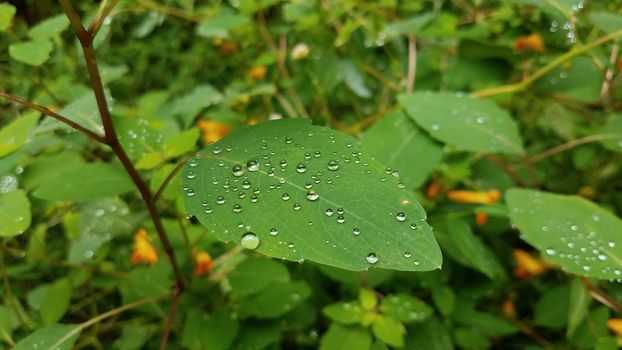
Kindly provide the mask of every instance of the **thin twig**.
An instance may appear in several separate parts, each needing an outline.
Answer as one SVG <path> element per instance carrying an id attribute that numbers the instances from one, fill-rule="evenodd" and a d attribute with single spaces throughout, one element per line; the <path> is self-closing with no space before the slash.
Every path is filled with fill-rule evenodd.
<path id="1" fill-rule="evenodd" d="M 506 163 L 492 155 L 486 155 L 483 157 L 498 167 L 512 179 L 514 183 L 520 187 L 526 187 L 526 184 Z"/>
<path id="2" fill-rule="evenodd" d="M 167 345 L 168 337 L 169 337 L 172 326 L 181 295 L 183 291 L 177 288 L 174 293 L 171 308 L 170 308 L 167 320 L 166 327 L 165 327 L 160 346 L 160 350 L 165 350 Z"/>
<path id="3" fill-rule="evenodd" d="M 622 305 L 605 292 L 599 289 L 592 285 L 588 278 L 582 276 L 581 280 L 584 286 L 589 292 L 592 297 L 601 303 L 605 305 L 613 310 L 617 312 L 622 313 Z"/>
<path id="4" fill-rule="evenodd" d="M 61 122 L 69 126 L 74 129 L 79 131 L 98 142 L 102 143 L 106 143 L 105 138 L 102 136 L 86 128 L 81 125 L 74 122 L 67 118 L 62 116 L 43 106 L 34 103 L 16 96 L 1 92 L 0 93 L 0 97 L 13 101 L 22 105 L 29 108 L 36 110 Z"/>
<path id="5" fill-rule="evenodd" d="M 608 95 L 611 90 L 614 70 L 615 64 L 616 63 L 619 49 L 619 44 L 615 43 L 612 48 L 609 60 L 610 64 L 609 68 L 606 70 L 604 79 L 599 98 L 602 102 Z"/>
<path id="6" fill-rule="evenodd" d="M 95 37 L 104 21 L 109 15 L 112 10 L 117 4 L 119 0 L 112 0 L 112 3 L 106 7 L 108 0 L 103 0 L 97 12 L 97 13 L 87 30 L 91 35 L 93 37 Z"/>
<path id="7" fill-rule="evenodd" d="M 169 184 L 177 174 L 183 167 L 185 163 L 185 159 L 184 159 L 176 165 L 174 169 L 169 173 L 154 195 L 152 200 L 156 202 L 158 201 L 162 194 Z"/>
<path id="8" fill-rule="evenodd" d="M 570 141 L 547 150 L 540 153 L 536 155 L 526 158 L 523 162 L 525 164 L 532 164 L 536 162 L 554 155 L 571 149 L 578 146 L 589 143 L 611 139 L 621 138 L 622 134 L 598 134 L 594 135 L 591 135 Z"/>
<path id="9" fill-rule="evenodd" d="M 406 93 L 412 93 L 414 88 L 416 72 L 417 64 L 417 51 L 416 38 L 410 35 L 408 37 L 408 68 L 406 88 Z"/>
<path id="10" fill-rule="evenodd" d="M 202 16 L 195 15 L 192 13 L 179 9 L 162 5 L 152 1 L 146 0 L 138 0 L 139 4 L 144 7 L 164 14 L 176 17 L 193 22 L 201 23 L 205 20 Z"/>
<path id="11" fill-rule="evenodd" d="M 289 72 L 286 65 L 287 49 L 287 41 L 285 35 L 281 35 L 279 39 L 278 65 L 280 72 L 284 79 L 289 81 L 290 77 Z M 309 119 L 309 114 L 308 114 L 300 97 L 290 84 L 286 84 L 286 88 L 291 97 L 298 112 L 302 116 Z"/>
<path id="12" fill-rule="evenodd" d="M 593 41 L 586 45 L 581 46 L 577 46 L 565 53 L 538 70 L 528 77 L 520 82 L 496 87 L 479 90 L 471 93 L 471 96 L 476 97 L 484 97 L 508 93 L 512 93 L 523 90 L 550 71 L 569 60 L 586 52 L 602 44 L 612 40 L 622 35 L 622 29 L 603 36 Z"/>
<path id="13" fill-rule="evenodd" d="M 275 93 L 275 97 L 280 104 L 287 113 L 290 118 L 295 118 L 297 117 L 297 113 L 289 102 L 284 96 L 279 93 Z"/>
<path id="14" fill-rule="evenodd" d="M 522 333 L 530 338 L 543 347 L 549 349 L 555 349 L 555 345 L 549 341 L 545 339 L 537 333 L 531 328 L 522 322 L 517 320 L 510 320 L 518 329 Z"/>

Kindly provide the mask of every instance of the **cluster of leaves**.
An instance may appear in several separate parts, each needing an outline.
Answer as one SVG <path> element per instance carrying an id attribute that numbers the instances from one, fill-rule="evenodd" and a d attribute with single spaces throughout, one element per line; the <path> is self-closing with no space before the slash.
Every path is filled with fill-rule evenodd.
<path id="1" fill-rule="evenodd" d="M 61 6 L 49 0 L 0 4 L 0 90 L 4 99 L 0 108 L 0 271 L 3 278 L 0 309 L 0 348 L 29 349 L 109 348 L 118 349 L 158 348 L 163 332 L 170 348 L 211 349 L 319 348 L 324 349 L 480 349 L 492 347 L 616 349 L 622 332 L 620 279 L 622 275 L 622 113 L 622 58 L 619 51 L 622 19 L 618 2 L 570 0 L 340 1 L 233 0 L 226 2 L 184 0 L 132 1 L 75 2 L 84 24 L 101 17 L 111 2 L 114 6 L 92 40 L 112 121 L 126 155 L 153 194 L 158 213 L 150 212 L 115 150 L 50 117 L 53 112 L 99 136 L 105 127 L 78 41 Z M 169 259 L 174 255 L 186 282 L 185 290 L 174 290 L 178 272 Z M 49 110 L 32 110 L 11 95 L 20 96 Z M 158 241 L 156 233 L 166 232 L 171 244 Z"/>

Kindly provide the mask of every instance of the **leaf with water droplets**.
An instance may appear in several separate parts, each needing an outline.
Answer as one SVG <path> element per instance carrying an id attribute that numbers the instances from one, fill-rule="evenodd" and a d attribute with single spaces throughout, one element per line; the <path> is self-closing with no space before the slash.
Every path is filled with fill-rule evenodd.
<path id="1" fill-rule="evenodd" d="M 0 237 L 9 237 L 21 234 L 31 225 L 31 205 L 24 191 L 20 190 L 16 190 L 6 193 L 0 193 Z"/>
<path id="2" fill-rule="evenodd" d="M 439 269 L 442 260 L 438 246 L 427 222 L 425 212 L 411 193 L 404 190 L 398 174 L 386 174 L 386 167 L 361 150 L 360 141 L 330 129 L 310 125 L 306 120 L 279 120 L 241 129 L 209 147 L 188 162 L 182 173 L 183 190 L 187 212 L 195 216 L 221 240 L 241 242 L 245 248 L 254 249 L 269 256 L 295 261 L 309 260 L 345 269 L 358 271 L 373 267 L 410 271 Z"/>
<path id="3" fill-rule="evenodd" d="M 50 349 L 61 350 L 68 350 L 72 348 L 81 331 L 81 327 L 78 325 L 62 324 L 52 324 L 38 329 L 15 344 L 14 350 Z"/>
<path id="4" fill-rule="evenodd" d="M 506 195 L 510 218 L 517 226 L 521 233 L 523 239 L 540 250 L 546 258 L 559 265 L 566 271 L 575 274 L 604 279 L 622 279 L 622 221 L 610 212 L 587 200 L 576 196 L 560 195 L 530 190 L 510 189 Z"/>
<path id="5" fill-rule="evenodd" d="M 418 92 L 411 94 L 403 94 L 398 97 L 399 102 L 405 109 L 408 115 L 434 138 L 453 146 L 460 150 L 468 151 L 514 154 L 523 154 L 522 142 L 517 126 L 508 113 L 489 100 L 471 98 L 453 93 Z"/>

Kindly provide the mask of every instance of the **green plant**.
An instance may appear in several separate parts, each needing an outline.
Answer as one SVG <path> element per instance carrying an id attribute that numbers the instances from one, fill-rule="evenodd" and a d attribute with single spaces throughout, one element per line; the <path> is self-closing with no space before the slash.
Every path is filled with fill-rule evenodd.
<path id="1" fill-rule="evenodd" d="M 3 278 L 0 330 L 1 348 L 23 349 L 118 348 L 262 349 L 266 348 L 375 349 L 474 349 L 501 347 L 615 349 L 620 341 L 622 260 L 620 174 L 622 143 L 622 61 L 619 50 L 622 16 L 615 1 L 451 1 L 395 2 L 250 0 L 222 2 L 171 0 L 162 2 L 105 0 L 97 5 L 60 0 L 0 4 L 1 96 L 6 103 L 0 108 L 0 272 Z"/>

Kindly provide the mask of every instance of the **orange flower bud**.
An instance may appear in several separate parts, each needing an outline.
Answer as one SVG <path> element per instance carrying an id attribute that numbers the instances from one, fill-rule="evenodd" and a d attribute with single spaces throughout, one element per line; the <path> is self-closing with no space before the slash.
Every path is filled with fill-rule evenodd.
<path id="1" fill-rule="evenodd" d="M 227 41 L 223 41 L 219 46 L 220 52 L 225 55 L 230 55 L 234 53 L 237 49 L 237 44 L 234 42 Z"/>
<path id="2" fill-rule="evenodd" d="M 541 34 L 535 33 L 530 35 L 516 38 L 514 45 L 514 49 L 520 52 L 525 52 L 529 51 L 538 52 L 544 52 L 544 44 Z"/>
<path id="3" fill-rule="evenodd" d="M 619 71 L 622 71 L 622 57 L 618 60 L 617 65 L 617 67 Z"/>
<path id="4" fill-rule="evenodd" d="M 607 322 L 607 326 L 612 332 L 618 336 L 622 336 L 622 319 L 609 319 Z"/>
<path id="5" fill-rule="evenodd" d="M 426 190 L 426 197 L 431 200 L 435 200 L 439 195 L 440 194 L 442 189 L 442 185 L 438 181 L 434 180 L 432 181 L 431 181 Z"/>
<path id="6" fill-rule="evenodd" d="M 261 120 L 262 119 L 258 117 L 254 117 L 247 120 L 247 122 L 248 125 L 254 125 L 258 124 Z"/>
<path id="7" fill-rule="evenodd" d="M 454 191 L 448 191 L 447 197 L 452 201 L 457 203 L 480 204 L 494 204 L 500 199 L 501 195 L 500 191 L 496 190 L 492 190 L 485 192 L 480 192 L 461 190 L 456 190 Z"/>
<path id="8" fill-rule="evenodd" d="M 213 265 L 213 261 L 210 255 L 207 252 L 201 251 L 194 255 L 195 266 L 194 273 L 197 276 L 202 276 L 208 273 L 211 269 Z"/>
<path id="9" fill-rule="evenodd" d="M 480 212 L 476 212 L 475 215 L 475 217 L 477 225 L 481 227 L 485 225 L 488 219 L 488 215 L 486 213 Z"/>
<path id="10" fill-rule="evenodd" d="M 527 252 L 523 250 L 519 249 L 514 249 L 513 254 L 517 267 L 514 271 L 514 276 L 518 278 L 526 278 L 544 273 L 547 269 L 543 262 L 533 256 Z"/>
<path id="11" fill-rule="evenodd" d="M 260 80 L 264 78 L 266 74 L 267 70 L 265 66 L 255 66 L 257 67 L 252 67 L 249 72 L 249 77 L 254 80 Z"/>
<path id="12" fill-rule="evenodd" d="M 158 262 L 158 256 L 157 251 L 154 246 L 150 243 L 148 233 L 143 229 L 139 229 L 136 233 L 134 237 L 134 248 L 131 255 L 131 264 L 137 264 L 144 263 L 142 264 L 152 265 Z"/>
<path id="13" fill-rule="evenodd" d="M 231 130 L 231 126 L 215 121 L 202 119 L 197 122 L 198 129 L 199 128 L 202 134 L 202 138 L 205 143 L 210 143 L 215 142 L 219 140 L 228 134 Z"/>
<path id="14" fill-rule="evenodd" d="M 512 299 L 507 299 L 502 305 L 502 310 L 503 314 L 507 317 L 514 318 L 516 314 L 515 304 L 514 303 Z"/>

